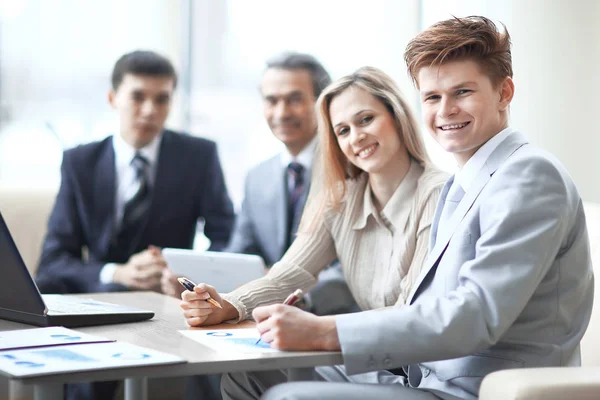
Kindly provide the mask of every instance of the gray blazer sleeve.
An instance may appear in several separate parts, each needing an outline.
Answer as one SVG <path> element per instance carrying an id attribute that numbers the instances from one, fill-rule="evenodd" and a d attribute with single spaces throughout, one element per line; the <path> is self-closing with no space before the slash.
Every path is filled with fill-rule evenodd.
<path id="1" fill-rule="evenodd" d="M 440 259 L 433 279 L 423 281 L 433 287 L 436 280 L 445 279 L 441 284 L 445 291 L 434 293 L 428 288 L 418 293 L 411 305 L 388 310 L 336 316 L 336 321 L 346 369 L 351 374 L 437 360 L 451 359 L 470 355 L 494 345 L 506 335 L 518 318 L 535 324 L 557 318 L 557 302 L 561 301 L 558 313 L 573 314 L 572 324 L 563 329 L 585 329 L 585 318 L 580 314 L 590 292 L 585 256 L 587 237 L 581 201 L 566 174 L 547 160 L 529 157 L 507 163 L 496 172 L 465 219 L 476 219 L 479 232 L 474 232 L 472 237 L 452 241 Z M 452 247 L 474 252 L 474 256 L 466 262 L 447 259 Z M 550 270 L 559 267 L 563 284 L 542 282 Z M 453 265 L 458 271 L 451 277 L 441 269 Z M 572 264 L 565 269 L 560 263 Z M 537 338 L 532 334 L 530 338 L 534 343 Z"/>

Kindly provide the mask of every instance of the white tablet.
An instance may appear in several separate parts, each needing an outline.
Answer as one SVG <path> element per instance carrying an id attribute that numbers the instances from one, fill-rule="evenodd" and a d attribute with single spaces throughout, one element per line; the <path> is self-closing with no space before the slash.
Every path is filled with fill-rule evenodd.
<path id="1" fill-rule="evenodd" d="M 219 252 L 200 252 L 191 250 L 170 248 L 163 248 L 162 253 L 168 266 L 176 275 L 186 277 L 198 284 L 202 282 L 214 286 L 218 292 L 226 293 L 246 283 L 263 276 L 265 266 L 261 256 Z"/>

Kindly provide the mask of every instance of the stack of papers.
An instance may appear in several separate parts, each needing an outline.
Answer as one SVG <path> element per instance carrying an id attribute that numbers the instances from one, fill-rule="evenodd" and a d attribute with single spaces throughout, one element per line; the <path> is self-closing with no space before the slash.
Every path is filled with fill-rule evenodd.
<path id="1" fill-rule="evenodd" d="M 34 329 L 0 332 L 0 370 L 5 372 L 15 377 L 24 377 L 71 372 L 87 371 L 108 368 L 123 367 L 143 365 L 159 365 L 181 363 L 186 361 L 178 357 L 127 343 L 115 342 L 105 338 L 89 335 L 61 327 L 52 327 Z"/>

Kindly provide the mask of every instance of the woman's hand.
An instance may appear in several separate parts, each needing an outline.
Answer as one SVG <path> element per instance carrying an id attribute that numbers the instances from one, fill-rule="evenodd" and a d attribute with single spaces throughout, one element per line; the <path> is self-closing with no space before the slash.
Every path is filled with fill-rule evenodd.
<path id="1" fill-rule="evenodd" d="M 234 307 L 229 303 L 223 300 L 213 286 L 201 283 L 194 287 L 194 291 L 186 290 L 181 293 L 182 302 L 179 304 L 183 311 L 187 324 L 191 327 L 195 327 L 205 325 L 212 325 L 219 324 L 228 319 L 232 319 L 238 314 Z M 222 310 L 206 301 L 209 297 L 218 302 L 223 308 Z M 235 312 L 235 315 L 232 311 L 232 308 Z"/>

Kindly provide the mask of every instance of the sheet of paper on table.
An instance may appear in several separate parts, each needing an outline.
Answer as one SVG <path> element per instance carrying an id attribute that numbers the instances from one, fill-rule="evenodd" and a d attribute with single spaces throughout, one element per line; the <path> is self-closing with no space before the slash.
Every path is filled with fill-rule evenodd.
<path id="1" fill-rule="evenodd" d="M 113 340 L 97 336 L 86 334 L 62 327 L 48 327 L 41 328 L 18 330 L 0 332 L 0 351 L 14 349 L 32 348 L 37 347 L 57 346 L 73 344 L 89 343 L 112 342 Z"/>
<path id="2" fill-rule="evenodd" d="M 269 344 L 262 341 L 256 343 L 260 336 L 256 328 L 249 328 L 247 329 L 215 330 L 186 330 L 178 331 L 183 335 L 204 345 L 218 352 L 237 353 L 263 353 L 280 352 L 280 350 L 272 349 Z"/>
<path id="3" fill-rule="evenodd" d="M 0 351 L 0 370 L 5 372 L 15 377 L 26 377 L 59 373 L 95 370 L 107 368 L 182 363 L 186 361 L 175 356 L 122 342 L 112 342 L 110 343 L 98 343 L 16 350 Z"/>

